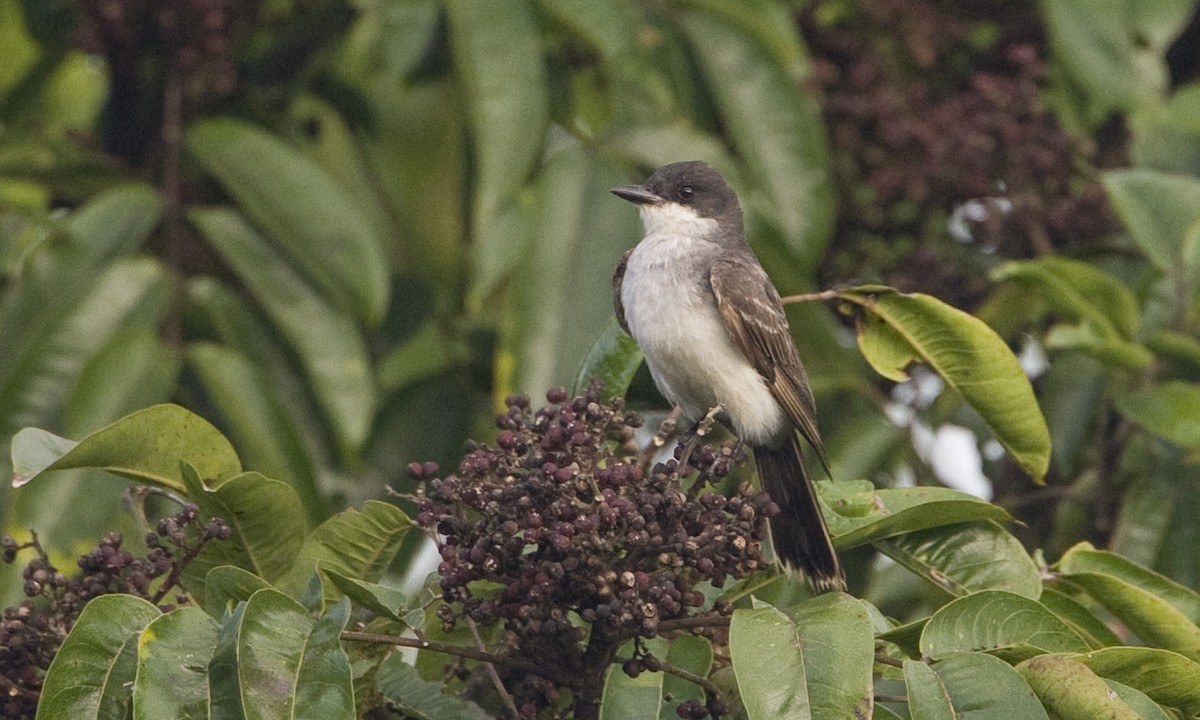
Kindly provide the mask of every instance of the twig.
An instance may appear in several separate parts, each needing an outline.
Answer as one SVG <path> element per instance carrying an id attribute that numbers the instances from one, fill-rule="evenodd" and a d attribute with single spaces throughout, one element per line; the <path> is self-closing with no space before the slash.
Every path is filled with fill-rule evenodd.
<path id="1" fill-rule="evenodd" d="M 826 290 L 821 292 L 786 296 L 781 298 L 782 304 L 788 304 L 800 302 L 823 301 L 833 300 L 839 297 L 839 291 L 835 290 Z"/>
<path id="2" fill-rule="evenodd" d="M 731 619 L 726 616 L 698 615 L 689 617 L 679 618 L 661 621 L 656 628 L 658 632 L 708 627 L 729 627 Z"/>
<path id="3" fill-rule="evenodd" d="M 506 666 L 524 672 L 542 677 L 564 686 L 573 687 L 577 684 L 576 679 L 564 673 L 521 658 L 510 657 L 439 641 L 357 631 L 343 631 L 340 636 L 342 640 L 384 644 L 428 650 L 487 663 Z"/>
<path id="4" fill-rule="evenodd" d="M 507 691 L 492 662 L 488 661 L 483 663 L 485 671 L 491 679 L 505 706 L 511 713 L 514 720 L 520 717 L 519 713 L 511 694 Z M 466 617 L 467 623 L 477 648 L 481 651 L 487 650 L 478 631 L 477 626 L 472 618 Z"/>
<path id="5" fill-rule="evenodd" d="M 877 651 L 875 654 L 875 662 L 883 665 L 887 665 L 892 667 L 903 668 L 903 661 L 897 659 Z"/>
<path id="6" fill-rule="evenodd" d="M 882 694 L 875 694 L 873 699 L 877 702 L 908 703 L 909 701 L 907 696 L 897 696 Z"/>

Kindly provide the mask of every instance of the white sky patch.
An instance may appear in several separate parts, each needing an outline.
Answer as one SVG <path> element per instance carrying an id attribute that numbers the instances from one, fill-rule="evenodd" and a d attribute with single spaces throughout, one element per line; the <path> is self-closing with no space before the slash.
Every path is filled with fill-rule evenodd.
<path id="1" fill-rule="evenodd" d="M 926 459 L 939 479 L 947 486 L 970 494 L 985 500 L 991 500 L 993 493 L 992 482 L 982 473 L 982 459 L 975 434 L 968 429 L 955 425 L 947 424 L 939 427 L 934 433 Z"/>

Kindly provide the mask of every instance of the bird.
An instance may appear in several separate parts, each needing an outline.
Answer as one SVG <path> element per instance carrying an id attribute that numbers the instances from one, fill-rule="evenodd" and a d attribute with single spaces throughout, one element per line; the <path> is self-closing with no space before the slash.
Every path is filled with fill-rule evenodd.
<path id="1" fill-rule="evenodd" d="M 747 241 L 739 198 L 718 171 L 702 161 L 686 161 L 664 165 L 642 184 L 613 187 L 611 193 L 638 206 L 645 236 L 621 258 L 613 278 L 614 304 L 619 325 L 637 341 L 657 388 L 678 410 L 681 423 L 695 425 L 707 417 L 716 417 L 752 450 L 762 488 L 781 509 L 769 522 L 776 556 L 786 566 L 801 570 L 817 592 L 845 590 L 845 578 L 818 502 L 815 486 L 804 465 L 800 436 L 811 446 L 828 474 L 829 466 L 815 418 L 815 401 L 778 292 Z"/>

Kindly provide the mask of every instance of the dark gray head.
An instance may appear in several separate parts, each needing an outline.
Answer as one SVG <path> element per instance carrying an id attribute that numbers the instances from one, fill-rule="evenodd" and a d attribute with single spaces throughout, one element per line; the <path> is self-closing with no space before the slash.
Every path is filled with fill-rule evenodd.
<path id="1" fill-rule="evenodd" d="M 714 225 L 726 233 L 733 231 L 740 235 L 742 227 L 742 215 L 737 196 L 715 169 L 702 161 L 687 161 L 666 165 L 659 169 L 642 185 L 617 186 L 611 190 L 617 196 L 639 205 L 648 232 L 658 229 L 669 230 L 668 224 L 685 224 L 705 219 L 717 221 L 706 225 Z"/>

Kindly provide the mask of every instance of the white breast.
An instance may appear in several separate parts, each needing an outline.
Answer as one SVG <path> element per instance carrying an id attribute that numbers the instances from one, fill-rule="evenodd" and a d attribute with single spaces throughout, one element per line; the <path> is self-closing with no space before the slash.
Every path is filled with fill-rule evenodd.
<path id="1" fill-rule="evenodd" d="M 721 403 L 740 438 L 753 445 L 775 444 L 789 427 L 783 411 L 761 378 L 730 338 L 703 275 L 706 268 L 701 258 L 714 252 L 714 246 L 693 236 L 657 232 L 649 234 L 630 255 L 620 292 L 628 328 L 641 347 L 656 385 L 668 400 L 680 407 L 685 422 L 694 422 Z"/>

